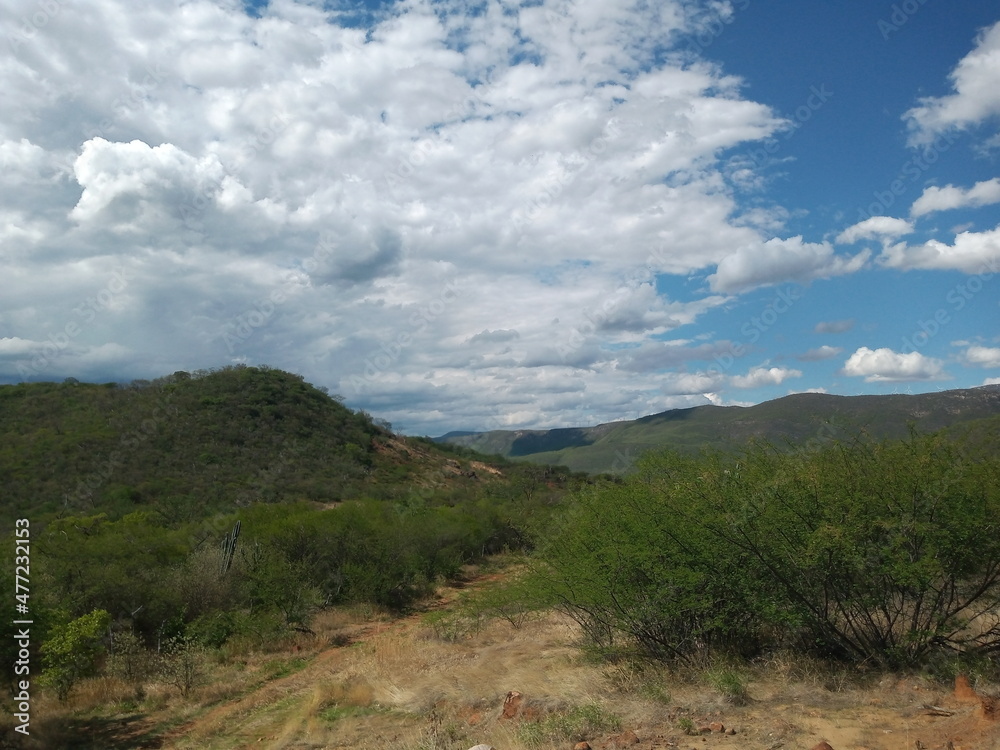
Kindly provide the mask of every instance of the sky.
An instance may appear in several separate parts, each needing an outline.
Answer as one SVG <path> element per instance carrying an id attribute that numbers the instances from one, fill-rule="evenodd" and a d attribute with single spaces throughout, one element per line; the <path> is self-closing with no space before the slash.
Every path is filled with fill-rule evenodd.
<path id="1" fill-rule="evenodd" d="M 373 2 L 159 0 L 155 3 L 0 0 L 0 383 L 52 381 L 123 382 L 243 363 L 289 369 L 408 434 L 593 425 L 703 404 L 750 405 L 800 391 L 847 395 L 927 392 L 1000 383 L 1000 6 L 975 0 L 708 0 L 408 0 Z"/>

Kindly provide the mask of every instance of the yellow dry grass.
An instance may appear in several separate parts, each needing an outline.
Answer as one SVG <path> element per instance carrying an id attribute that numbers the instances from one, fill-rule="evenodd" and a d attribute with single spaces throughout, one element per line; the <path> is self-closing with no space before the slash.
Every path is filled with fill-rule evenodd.
<path id="1" fill-rule="evenodd" d="M 956 703 L 947 687 L 918 676 L 859 676 L 800 656 L 779 655 L 754 666 L 706 665 L 706 670 L 682 672 L 630 661 L 603 663 L 584 658 L 574 622 L 554 612 L 516 626 L 500 619 L 453 630 L 441 627 L 440 610 L 395 621 L 370 608 L 324 612 L 312 624 L 315 635 L 298 635 L 283 653 L 239 655 L 211 665 L 211 679 L 184 702 L 174 689 L 154 684 L 145 685 L 142 727 L 132 725 L 117 736 L 121 747 L 155 746 L 175 750 L 295 750 L 339 748 L 357 750 L 464 750 L 482 742 L 501 750 L 569 750 L 577 739 L 587 739 L 594 748 L 612 748 L 615 734 L 631 729 L 639 739 L 636 750 L 675 748 L 808 748 L 825 739 L 836 749 L 912 750 L 919 740 L 928 750 L 939 750 L 951 739 L 957 748 L 1000 748 L 996 726 L 979 721 L 976 705 Z M 103 678 L 82 685 L 67 708 L 43 702 L 37 705 L 67 718 L 73 711 L 114 713 L 114 704 L 129 700 L 130 686 Z M 735 705 L 720 688 L 728 669 L 750 697 L 746 705 Z M 698 737 L 684 733 L 713 720 L 738 729 L 736 737 L 715 734 Z M 504 696 L 514 689 L 524 696 L 518 719 L 501 719 Z M 953 708 L 952 717 L 931 717 L 921 707 L 926 704 Z M 598 728 L 570 719 L 593 715 L 608 721 Z M 151 743 L 128 742 L 141 735 Z M 69 742 L 45 747 L 75 747 Z"/>

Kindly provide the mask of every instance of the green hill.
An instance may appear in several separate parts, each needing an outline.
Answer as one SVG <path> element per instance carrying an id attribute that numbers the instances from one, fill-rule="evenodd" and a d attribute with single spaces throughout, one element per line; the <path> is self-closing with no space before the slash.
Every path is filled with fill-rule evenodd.
<path id="1" fill-rule="evenodd" d="M 706 445 L 723 448 L 739 446 L 756 437 L 780 445 L 799 446 L 815 441 L 850 437 L 863 430 L 877 437 L 898 438 L 906 435 L 911 425 L 921 431 L 928 432 L 1000 414 L 1000 385 L 983 387 L 917 395 L 839 396 L 824 394 L 795 394 L 750 407 L 708 405 L 668 411 L 634 420 L 603 424 L 594 427 L 541 430 L 493 431 L 482 433 L 450 433 L 436 440 L 484 452 L 546 464 L 564 465 L 573 470 L 595 473 L 624 471 L 638 455 L 650 449 L 668 447 L 693 452 Z"/>
<path id="2" fill-rule="evenodd" d="M 358 497 L 397 497 L 417 487 L 441 483 L 442 476 L 460 484 L 470 468 L 432 445 L 399 438 L 364 412 L 354 412 L 296 375 L 273 369 L 242 366 L 192 374 L 181 372 L 158 379 L 127 384 L 39 383 L 0 386 L 0 481 L 5 489 L 1 514 L 5 520 L 28 515 L 37 521 L 54 514 L 106 512 L 114 518 L 137 510 L 154 509 L 172 523 L 261 503 L 308 501 L 330 503 Z"/>

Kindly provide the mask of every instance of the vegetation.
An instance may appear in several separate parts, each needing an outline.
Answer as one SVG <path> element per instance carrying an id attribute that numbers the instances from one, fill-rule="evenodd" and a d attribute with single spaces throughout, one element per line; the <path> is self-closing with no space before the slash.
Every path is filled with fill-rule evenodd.
<path id="1" fill-rule="evenodd" d="M 940 435 L 914 436 L 904 441 L 860 440 L 830 445 L 814 452 L 787 453 L 756 443 L 736 457 L 712 452 L 698 458 L 668 452 L 646 458 L 626 481 L 586 493 L 542 552 L 532 583 L 578 621 L 592 642 L 605 648 L 624 640 L 656 658 L 695 660 L 709 652 L 751 657 L 772 649 L 789 647 L 850 661 L 895 667 L 921 664 L 935 651 L 996 654 L 1000 644 L 1000 461 L 997 457 L 970 459 L 966 451 Z"/>
<path id="2" fill-rule="evenodd" d="M 519 431 L 496 430 L 483 433 L 448 433 L 438 441 L 540 464 L 563 465 L 575 471 L 621 473 L 629 471 L 644 452 L 669 446 L 694 457 L 706 445 L 738 451 L 753 439 L 784 447 L 816 446 L 836 440 L 848 440 L 863 430 L 879 438 L 905 439 L 911 426 L 925 433 L 949 428 L 962 433 L 966 424 L 979 421 L 979 434 L 995 445 L 1000 424 L 1000 385 L 983 387 L 925 394 L 845 397 L 826 394 L 795 394 L 749 407 L 709 405 L 673 410 L 633 420 L 615 422 L 591 427 Z"/>
<path id="3" fill-rule="evenodd" d="M 354 643 L 352 634 L 324 627 L 334 613 L 360 608 L 402 616 L 473 564 L 500 553 L 507 559 L 506 584 L 477 591 L 459 604 L 423 615 L 421 640 L 456 648 L 499 623 L 516 631 L 530 621 L 544 624 L 554 608 L 573 617 L 599 660 L 635 664 L 636 693 L 664 706 L 673 700 L 663 676 L 676 667 L 695 672 L 727 708 L 748 705 L 754 666 L 783 653 L 818 662 L 896 670 L 918 667 L 936 675 L 993 674 L 1000 649 L 1000 434 L 996 417 L 967 421 L 948 430 L 896 439 L 824 439 L 801 447 L 750 440 L 739 450 L 662 451 L 647 454 L 626 477 L 574 475 L 565 469 L 483 457 L 467 447 L 406 438 L 288 373 L 264 368 L 236 367 L 120 386 L 75 383 L 0 386 L 0 472 L 11 479 L 5 518 L 31 518 L 32 664 L 42 667 L 42 679 L 31 683 L 67 706 L 101 680 L 119 687 L 103 704 L 109 715 L 155 705 L 167 691 L 187 702 L 226 688 L 212 683 L 246 672 L 247 685 L 290 678 L 312 666 L 306 654 L 266 655 L 299 637 L 320 650 Z M 509 736 L 526 748 L 581 739 L 622 729 L 620 714 L 581 696 L 574 705 L 555 703 Z M 394 637 L 384 638 L 373 660 L 346 677 L 353 689 L 313 698 L 315 713 L 331 725 L 384 712 L 366 678 L 376 671 L 388 685 L 387 663 L 406 659 Z M 439 718 L 427 740 L 434 747 L 466 742 L 463 724 Z M 18 657 L 9 638 L 0 655 L 8 664 Z M 588 448 L 584 431 L 571 431 L 577 448 Z M 13 590 L 13 571 L 4 566 L 0 578 Z M 534 441 L 549 448 L 557 435 Z"/>
<path id="4" fill-rule="evenodd" d="M 311 617 L 325 607 L 363 602 L 402 611 L 471 561 L 505 550 L 530 548 L 536 527 L 544 526 L 567 487 L 587 481 L 559 470 L 507 465 L 485 471 L 482 463 L 422 441 L 407 440 L 290 374 L 267 368 L 235 367 L 120 386 L 77 383 L 0 386 L 0 470 L 11 479 L 3 515 L 31 520 L 33 642 L 45 644 L 38 654 L 48 682 L 64 698 L 82 678 L 101 669 L 139 683 L 138 662 L 156 663 L 156 672 L 187 694 L 197 682 L 207 651 L 240 641 L 261 647 L 295 630 L 308 631 Z M 18 651 L 7 642 L 2 655 L 10 663 Z"/>

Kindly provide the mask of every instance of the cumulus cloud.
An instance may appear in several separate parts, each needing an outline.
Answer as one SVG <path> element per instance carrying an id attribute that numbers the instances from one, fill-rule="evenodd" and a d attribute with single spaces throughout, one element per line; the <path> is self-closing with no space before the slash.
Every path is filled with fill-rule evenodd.
<path id="1" fill-rule="evenodd" d="M 995 368 L 1000 367 L 1000 348 L 979 346 L 971 346 L 965 351 L 964 356 L 965 361 L 971 365 L 988 368 Z"/>
<path id="2" fill-rule="evenodd" d="M 862 239 L 893 239 L 913 233 L 913 226 L 910 222 L 897 218 L 881 216 L 873 216 L 858 223 L 843 231 L 836 239 L 837 243 L 850 244 Z"/>
<path id="3" fill-rule="evenodd" d="M 5 262 L 0 281 L 0 381 L 74 377 L 120 381 L 237 362 L 264 363 L 298 372 L 404 429 L 483 425 L 476 420 L 543 426 L 582 424 L 726 398 L 731 382 L 699 374 L 703 364 L 731 351 L 732 330 L 691 332 L 685 328 L 724 313 L 735 295 L 784 281 L 804 282 L 858 271 L 868 256 L 840 256 L 827 244 L 783 237 L 788 210 L 743 200 L 740 186 L 754 183 L 753 164 L 736 177 L 730 155 L 789 127 L 768 105 L 750 99 L 745 81 L 690 53 L 684 38 L 732 12 L 729 3 L 711 3 L 695 14 L 687 2 L 484 2 L 471 14 L 464 0 L 388 3 L 368 16 L 302 0 L 266 4 L 251 16 L 240 3 L 191 0 L 138 4 L 115 0 L 65 4 L 29 39 L 17 19 L 39 7 L 30 0 L 14 0 L 15 11 L 0 18 L 0 37 L 13 42 L 0 75 L 6 103 L 0 133 L 0 232 Z M 22 370 L 68 322 L 86 323 L 59 356 Z M 124 273 L 128 286 L 101 301 L 114 273 Z"/>
<path id="4" fill-rule="evenodd" d="M 1000 203 L 1000 177 L 985 181 L 977 182 L 973 187 L 966 189 L 949 185 L 943 187 L 931 186 L 925 189 L 921 196 L 915 201 L 911 208 L 911 216 L 922 216 L 933 212 L 968 207 L 979 207 L 996 203 Z"/>
<path id="5" fill-rule="evenodd" d="M 932 380 L 938 380 L 948 377 L 943 368 L 943 361 L 925 356 L 919 352 L 898 353 L 888 348 L 871 349 L 867 347 L 860 347 L 846 362 L 843 369 L 844 374 L 855 377 L 864 377 L 867 382 L 886 382 Z"/>
<path id="6" fill-rule="evenodd" d="M 942 133 L 972 127 L 1000 114 L 1000 21 L 982 32 L 976 40 L 974 49 L 961 60 L 949 76 L 954 93 L 939 97 L 928 97 L 921 99 L 919 104 L 904 115 L 910 130 L 910 144 L 916 146 L 927 145 Z"/>
<path id="7" fill-rule="evenodd" d="M 734 376 L 730 377 L 730 384 L 734 387 L 744 389 L 775 385 L 779 385 L 789 378 L 801 377 L 803 373 L 799 370 L 781 367 L 770 367 L 758 366 L 750 369 L 746 375 Z"/>
<path id="8" fill-rule="evenodd" d="M 853 273 L 863 267 L 869 257 L 868 250 L 850 258 L 836 255 L 830 243 L 807 243 L 800 235 L 787 239 L 776 238 L 742 247 L 719 262 L 716 272 L 708 277 L 712 290 L 724 292 L 738 292 L 758 287 L 792 281 L 804 284 L 817 279 Z"/>
<path id="9" fill-rule="evenodd" d="M 1000 228 L 980 232 L 961 232 L 955 238 L 953 246 L 936 240 L 931 240 L 922 245 L 908 246 L 904 243 L 886 247 L 878 258 L 878 262 L 885 266 L 902 270 L 924 269 L 943 270 L 956 270 L 971 274 L 993 273 L 1000 269 Z"/>
<path id="10" fill-rule="evenodd" d="M 827 345 L 810 350 L 798 356 L 797 359 L 808 362 L 819 361 L 830 359 L 842 353 L 843 349 L 839 347 L 835 347 Z"/>

